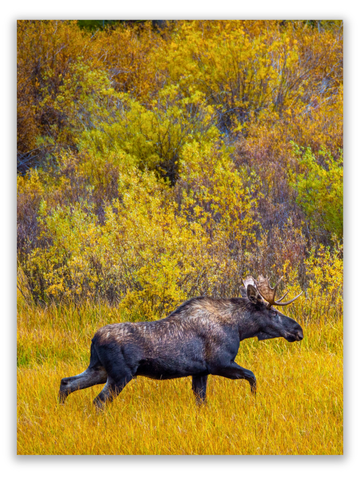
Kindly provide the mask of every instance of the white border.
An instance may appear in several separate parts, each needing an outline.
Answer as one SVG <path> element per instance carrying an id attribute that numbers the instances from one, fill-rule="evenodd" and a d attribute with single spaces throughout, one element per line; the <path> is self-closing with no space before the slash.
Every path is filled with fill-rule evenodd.
<path id="1" fill-rule="evenodd" d="M 185 475 L 192 478 L 268 478 L 302 480 L 320 477 L 338 480 L 339 476 L 360 472 L 357 463 L 360 449 L 359 434 L 359 376 L 357 366 L 359 362 L 359 316 L 356 312 L 356 280 L 355 273 L 358 266 L 359 214 L 356 208 L 358 202 L 359 162 L 358 155 L 359 79 L 358 42 L 359 21 L 355 2 L 348 0 L 340 2 L 304 0 L 299 2 L 265 0 L 253 2 L 229 1 L 197 1 L 183 0 L 179 2 L 159 1 L 113 2 L 92 4 L 88 0 L 47 2 L 33 0 L 8 2 L 2 6 L 1 36 L 2 62 L 1 77 L 1 97 L 2 103 L 1 128 L 3 144 L 1 150 L 1 189 L 2 224 L 1 247 L 3 271 L 1 289 L 3 306 L 1 324 L 3 330 L 1 352 L 2 377 L 1 388 L 1 446 L 2 470 L 5 475 L 42 479 L 46 478 L 59 479 L 80 477 L 89 479 L 112 475 L 117 478 L 181 478 Z M 16 19 L 112 19 L 120 17 L 124 19 L 257 19 L 343 19 L 345 32 L 345 217 L 345 451 L 344 457 L 116 457 L 16 457 L 16 385 L 15 381 L 16 315 L 16 259 L 16 191 L 15 187 L 16 171 L 15 163 L 16 143 Z"/>

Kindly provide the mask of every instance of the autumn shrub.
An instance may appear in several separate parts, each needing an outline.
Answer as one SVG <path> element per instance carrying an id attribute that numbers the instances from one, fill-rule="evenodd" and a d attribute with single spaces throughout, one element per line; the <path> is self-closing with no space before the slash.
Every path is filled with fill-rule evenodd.
<path id="1" fill-rule="evenodd" d="M 113 87 L 118 92 L 122 92 L 130 94 L 137 99 L 145 103 L 157 97 L 157 92 L 164 86 L 164 82 L 159 70 L 159 66 L 153 58 L 156 53 L 167 40 L 166 35 L 166 30 L 162 30 L 161 34 L 153 25 L 152 21 L 137 23 L 135 22 L 119 25 L 114 28 L 97 32 L 94 44 L 94 48 L 97 58 L 101 59 L 103 69 L 107 71 Z"/>
<path id="2" fill-rule="evenodd" d="M 305 292 L 296 302 L 288 307 L 289 313 L 300 318 L 306 323 L 322 323 L 325 317 L 333 322 L 342 320 L 343 316 L 343 246 L 335 239 L 332 247 L 320 244 L 312 248 L 304 261 L 304 267 L 300 276 L 298 270 L 294 269 L 289 261 L 283 265 L 284 284 L 280 292 L 284 293 L 289 290 L 288 298 L 291 298 L 301 291 Z"/>
<path id="3" fill-rule="evenodd" d="M 29 293 L 37 303 L 100 301 L 121 304 L 126 311 L 136 311 L 141 318 L 157 318 L 193 295 L 238 296 L 243 275 L 265 273 L 274 283 L 281 275 L 294 291 L 308 289 L 311 281 L 328 292 L 314 266 L 329 254 L 329 263 L 340 273 L 340 266 L 334 259 L 342 237 L 342 22 L 260 21 L 175 21 L 159 31 L 144 21 L 141 25 L 120 23 L 92 32 L 70 21 L 26 21 L 18 23 L 18 163 L 21 175 L 18 180 L 18 258 L 25 296 Z M 332 301 L 339 302 L 338 292 Z M 325 306 L 326 294 L 320 298 Z"/>
<path id="4" fill-rule="evenodd" d="M 81 29 L 76 21 L 33 21 L 18 21 L 17 27 L 18 61 L 17 65 L 18 71 L 18 169 L 22 174 L 30 167 L 46 165 L 56 157 L 59 147 L 66 145 L 74 146 L 74 134 L 72 120 L 60 106 L 63 91 L 68 88 L 69 80 L 74 89 L 81 90 L 81 85 L 76 83 L 79 79 L 74 70 L 88 67 L 96 76 L 101 71 L 106 73 L 108 80 L 116 91 L 129 92 L 144 99 L 152 98 L 164 83 L 159 83 L 156 65 L 149 60 L 152 50 L 156 49 L 164 38 L 152 29 L 149 21 L 140 27 L 133 25 L 130 29 L 119 23 L 115 29 L 100 31 L 93 33 L 85 29 Z M 91 82 L 85 87 L 91 91 Z M 76 96 L 72 101 L 77 102 Z"/>
<path id="5" fill-rule="evenodd" d="M 44 96 L 43 104 L 51 104 L 53 110 L 66 119 L 66 123 L 59 128 L 54 124 L 50 135 L 38 140 L 45 145 L 59 144 L 65 147 L 76 147 L 77 151 L 88 150 L 95 154 L 102 164 L 100 156 L 107 157 L 113 152 L 125 152 L 135 158 L 140 168 L 156 169 L 158 173 L 170 179 L 173 185 L 177 178 L 178 165 L 181 149 L 186 142 L 201 139 L 205 141 L 219 137 L 219 133 L 214 125 L 212 108 L 206 105 L 203 94 L 196 92 L 188 97 L 184 96 L 176 86 L 166 87 L 158 91 L 156 99 L 144 105 L 128 94 L 115 91 L 106 71 L 99 69 L 94 71 L 79 58 L 77 63 L 73 65 L 65 78 L 57 96 Z"/>
<path id="6" fill-rule="evenodd" d="M 41 165 L 45 163 L 49 155 L 56 150 L 57 145 L 53 145 L 47 149 L 38 144 L 38 137 L 49 134 L 52 129 L 61 127 L 65 119 L 55 111 L 51 105 L 43 103 L 44 97 L 48 95 L 53 97 L 57 95 L 65 77 L 81 51 L 84 56 L 89 51 L 91 34 L 80 31 L 75 22 L 67 21 L 33 21 L 24 20 L 17 23 L 17 55 L 18 85 L 17 90 L 18 98 L 17 102 L 18 108 L 18 166 L 21 172 L 25 172 L 27 168 Z M 93 57 L 93 68 L 98 67 L 97 59 Z"/>
<path id="7" fill-rule="evenodd" d="M 250 252 L 249 257 L 254 272 L 263 272 L 275 283 L 281 276 L 285 275 L 284 270 L 284 265 L 291 265 L 292 271 L 296 272 L 296 280 L 303 288 L 305 271 L 304 266 L 304 262 L 308 255 L 308 242 L 301 228 L 296 228 L 293 224 L 290 218 L 281 230 L 277 225 L 269 230 L 263 230 L 256 244 L 256 247 Z"/>
<path id="8" fill-rule="evenodd" d="M 315 109 L 293 108 L 284 112 L 281 117 L 275 114 L 263 115 L 263 119 L 258 119 L 248 126 L 247 135 L 237 137 L 235 156 L 237 165 L 247 165 L 254 170 L 261 180 L 263 187 L 263 198 L 259 200 L 259 211 L 264 229 L 270 229 L 274 226 L 282 227 L 290 217 L 297 228 L 307 220 L 303 210 L 296 201 L 295 192 L 289 181 L 289 171 L 298 171 L 300 156 L 294 151 L 293 143 L 305 148 L 309 147 L 314 153 L 325 149 L 333 159 L 341 166 L 342 146 L 342 86 L 333 96 L 330 102 L 324 102 Z M 329 234 L 327 242 L 331 239 Z"/>
<path id="9" fill-rule="evenodd" d="M 39 176 L 37 170 L 33 171 L 25 177 L 19 176 L 17 180 L 17 248 L 20 258 L 24 255 L 29 254 L 36 245 L 39 232 L 37 215 L 44 192 L 44 187 Z"/>
<path id="10" fill-rule="evenodd" d="M 151 171 L 142 171 L 135 165 L 126 162 L 123 154 L 119 170 L 119 197 L 106 205 L 103 223 L 99 222 L 93 206 L 86 201 L 74 202 L 66 206 L 48 206 L 45 200 L 40 204 L 39 217 L 43 246 L 32 250 L 24 263 L 24 270 L 28 276 L 35 298 L 41 302 L 104 297 L 141 310 L 148 319 L 167 310 L 190 296 L 201 294 L 222 295 L 239 293 L 242 272 L 246 269 L 245 251 L 255 240 L 256 229 L 255 210 L 256 204 L 246 183 L 246 171 L 241 174 L 234 168 L 225 145 L 193 143 L 185 147 L 181 161 L 181 181 L 187 186 L 180 199 L 178 191 Z M 200 175 L 205 168 L 206 176 Z"/>
<path id="11" fill-rule="evenodd" d="M 305 212 L 311 229 L 320 236 L 324 231 L 330 234 L 335 234 L 338 238 L 342 238 L 343 228 L 343 165 L 342 152 L 339 153 L 338 159 L 334 159 L 329 151 L 320 150 L 316 156 L 310 148 L 304 149 L 300 149 L 297 145 L 293 145 L 295 154 L 298 158 L 298 162 L 296 170 L 292 175 L 291 185 L 295 190 L 297 195 L 296 200 Z"/>
<path id="12" fill-rule="evenodd" d="M 181 152 L 185 144 L 196 140 L 205 142 L 219 138 L 219 132 L 213 124 L 212 109 L 204 104 L 203 96 L 197 93 L 189 97 L 183 97 L 175 87 L 161 90 L 156 101 L 151 104 L 150 108 L 146 108 L 137 101 L 126 95 L 116 95 L 116 111 L 109 111 L 109 118 L 103 120 L 99 128 L 84 130 L 78 148 L 90 150 L 106 157 L 113 151 L 122 151 L 132 156 L 136 161 L 139 168 L 147 168 L 157 171 L 159 175 L 169 179 L 173 186 L 178 178 L 178 169 Z"/>
<path id="13" fill-rule="evenodd" d="M 199 219 L 206 229 L 210 237 L 214 238 L 217 233 L 225 234 L 234 258 L 241 259 L 244 252 L 253 245 L 256 239 L 256 229 L 258 225 L 256 218 L 257 197 L 261 197 L 259 181 L 246 169 L 236 169 L 231 157 L 231 152 L 224 143 L 217 144 L 192 142 L 185 147 L 181 159 L 181 172 L 179 181 L 176 188 L 181 209 L 185 212 L 189 220 Z"/>
<path id="14" fill-rule="evenodd" d="M 247 165 L 254 170 L 260 178 L 263 185 L 263 196 L 259 201 L 259 214 L 263 228 L 269 231 L 276 227 L 282 230 L 290 218 L 295 228 L 302 228 L 307 225 L 305 213 L 295 201 L 294 191 L 289 182 L 288 171 L 297 168 L 298 158 L 294 153 L 291 141 L 305 148 L 310 147 L 314 152 L 324 148 L 328 150 L 334 158 L 338 159 L 343 137 L 342 122 L 343 89 L 342 84 L 342 32 L 340 27 L 335 32 L 330 29 L 318 31 L 301 22 L 287 22 L 284 28 L 278 25 L 281 41 L 288 42 L 293 46 L 297 59 L 291 67 L 287 62 L 282 70 L 281 89 L 278 103 L 272 107 L 262 109 L 257 113 L 251 114 L 249 120 L 241 125 L 236 142 L 235 162 L 239 165 Z M 304 228 L 308 241 L 311 235 Z M 329 236 L 322 241 L 330 241 Z"/>
<path id="15" fill-rule="evenodd" d="M 342 318 L 343 312 L 343 245 L 337 240 L 332 250 L 328 247 L 320 245 L 317 250 L 314 247 L 305 263 L 308 274 L 309 282 L 307 286 L 307 296 L 311 309 L 308 313 L 308 319 L 312 321 L 316 319 L 320 320 L 324 316 L 330 315 L 336 318 Z"/>
<path id="16" fill-rule="evenodd" d="M 280 114 L 298 107 L 316 110 L 317 106 L 327 100 L 341 84 L 342 76 L 342 33 L 340 28 L 336 31 L 324 30 L 319 33 L 303 22 L 290 22 L 283 25 L 277 21 L 196 21 L 192 22 L 178 22 L 171 36 L 171 42 L 167 42 L 156 52 L 159 57 L 157 61 L 163 68 L 168 82 L 178 83 L 185 92 L 195 89 L 205 94 L 209 104 L 214 106 L 218 115 L 218 124 L 224 132 L 244 131 L 252 121 L 253 116 Z"/>
<path id="17" fill-rule="evenodd" d="M 167 80 L 179 84 L 181 89 L 188 92 L 194 89 L 203 93 L 208 101 L 216 110 L 220 129 L 227 133 L 236 126 L 236 122 L 244 122 L 248 120 L 250 112 L 268 108 L 273 99 L 272 93 L 279 78 L 276 65 L 272 61 L 273 57 L 287 56 L 290 64 L 296 59 L 296 53 L 286 42 L 278 42 L 276 29 L 272 28 L 261 30 L 258 35 L 254 36 L 244 28 L 243 22 L 231 21 L 196 21 L 192 22 L 179 22 L 171 38 L 172 42 L 164 45 L 165 56 L 160 48 L 158 52 L 160 65 L 164 65 L 163 69 L 166 73 Z"/>

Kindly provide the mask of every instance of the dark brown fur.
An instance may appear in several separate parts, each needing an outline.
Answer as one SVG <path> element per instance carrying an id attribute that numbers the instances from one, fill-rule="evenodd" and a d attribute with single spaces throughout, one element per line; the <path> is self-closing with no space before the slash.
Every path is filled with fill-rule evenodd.
<path id="1" fill-rule="evenodd" d="M 301 327 L 293 320 L 266 304 L 250 285 L 242 298 L 226 299 L 218 299 L 199 297 L 186 301 L 166 318 L 152 322 L 126 323 L 106 325 L 97 331 L 92 341 L 90 365 L 86 371 L 79 375 L 62 379 L 59 394 L 61 403 L 72 391 L 107 382 L 105 386 L 93 403 L 100 408 L 107 401 L 113 400 L 131 379 L 139 375 L 157 379 L 168 379 L 188 376 L 192 376 L 192 387 L 199 404 L 205 401 L 207 380 L 209 374 L 235 379 L 246 379 L 250 384 L 252 391 L 256 391 L 256 379 L 252 372 L 236 364 L 235 360 L 241 340 L 256 336 L 260 339 L 283 337 L 290 341 L 301 340 L 303 336 Z"/>

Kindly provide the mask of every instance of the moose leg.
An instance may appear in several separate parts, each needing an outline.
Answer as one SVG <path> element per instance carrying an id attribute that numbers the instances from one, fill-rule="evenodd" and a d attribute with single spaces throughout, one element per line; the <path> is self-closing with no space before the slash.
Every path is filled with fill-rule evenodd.
<path id="1" fill-rule="evenodd" d="M 195 395 L 197 405 L 201 405 L 205 403 L 206 401 L 206 391 L 207 385 L 208 375 L 195 375 L 193 376 L 192 377 L 192 389 Z"/>
<path id="2" fill-rule="evenodd" d="M 231 379 L 245 379 L 249 382 L 251 389 L 251 393 L 256 393 L 256 379 L 255 375 L 251 371 L 244 368 L 238 365 L 234 362 L 231 362 L 229 366 L 217 368 L 215 371 L 211 372 L 212 374 L 222 376 Z"/>
<path id="3" fill-rule="evenodd" d="M 109 377 L 103 389 L 99 394 L 94 400 L 93 402 L 96 407 L 101 410 L 104 408 L 105 403 L 113 401 L 120 393 L 126 385 L 126 384 L 130 382 L 133 377 L 132 376 L 128 376 L 122 378 L 116 382 Z"/>
<path id="4" fill-rule="evenodd" d="M 64 404 L 65 400 L 69 394 L 77 390 L 83 389 L 99 384 L 104 384 L 107 380 L 107 373 L 104 367 L 98 366 L 94 368 L 89 367 L 87 370 L 80 374 L 72 377 L 63 378 L 61 381 L 59 393 L 59 400 L 60 404 Z"/>

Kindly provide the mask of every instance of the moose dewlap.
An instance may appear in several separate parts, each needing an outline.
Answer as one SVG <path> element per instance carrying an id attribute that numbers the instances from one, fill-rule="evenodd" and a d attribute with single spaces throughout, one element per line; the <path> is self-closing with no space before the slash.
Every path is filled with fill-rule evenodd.
<path id="1" fill-rule="evenodd" d="M 285 296 L 278 301 L 274 300 L 278 283 L 271 289 L 268 279 L 261 276 L 257 281 L 249 275 L 245 280 L 241 298 L 219 299 L 200 297 L 186 301 L 167 317 L 158 321 L 148 322 L 113 324 L 105 326 L 98 330 L 92 340 L 90 364 L 86 371 L 78 375 L 61 379 L 59 395 L 60 403 L 64 403 L 67 396 L 74 391 L 105 383 L 104 388 L 94 400 L 95 406 L 102 408 L 106 402 L 111 401 L 117 396 L 130 380 L 137 376 L 144 376 L 155 379 L 169 379 L 192 376 L 192 387 L 198 404 L 205 402 L 208 375 L 217 375 L 233 379 L 244 379 L 249 382 L 252 392 L 256 393 L 256 379 L 254 373 L 238 365 L 235 360 L 241 341 L 247 338 L 256 337 L 260 340 L 282 337 L 290 342 L 303 340 L 303 332 L 301 326 L 294 320 L 275 309 L 273 305 L 287 305 L 300 296 L 281 304 Z"/>

